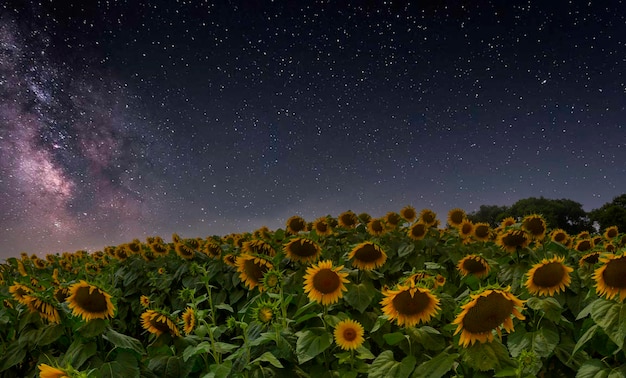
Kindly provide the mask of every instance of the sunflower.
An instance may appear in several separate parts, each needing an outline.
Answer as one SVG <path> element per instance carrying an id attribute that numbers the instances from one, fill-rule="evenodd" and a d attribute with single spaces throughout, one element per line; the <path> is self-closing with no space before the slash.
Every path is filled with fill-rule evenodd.
<path id="1" fill-rule="evenodd" d="M 593 265 L 599 262 L 601 254 L 601 252 L 597 251 L 586 254 L 579 259 L 579 266 L 583 267 L 584 266 L 589 265 Z"/>
<path id="2" fill-rule="evenodd" d="M 545 237 L 547 229 L 546 222 L 542 216 L 538 214 L 532 214 L 523 218 L 521 224 L 521 228 L 529 234 L 532 239 L 537 240 L 541 240 Z"/>
<path id="3" fill-rule="evenodd" d="M 254 240 L 250 241 L 243 242 L 242 248 L 242 252 L 250 255 L 254 254 L 270 256 L 271 257 L 275 256 L 276 252 L 272 246 L 268 243 L 262 240 Z"/>
<path id="4" fill-rule="evenodd" d="M 567 245 L 568 244 L 569 236 L 566 231 L 565 231 L 561 229 L 555 229 L 550 233 L 550 237 L 553 242 L 555 242 L 559 243 L 563 245 Z"/>
<path id="5" fill-rule="evenodd" d="M 501 232 L 498 237 L 496 243 L 503 249 L 507 252 L 511 253 L 515 252 L 518 248 L 525 248 L 530 243 L 530 239 L 529 239 L 524 231 L 512 229 Z"/>
<path id="6" fill-rule="evenodd" d="M 282 276 L 282 272 L 273 268 L 265 273 L 261 282 L 263 287 L 270 292 L 279 292 L 283 278 Z"/>
<path id="7" fill-rule="evenodd" d="M 603 244 L 604 240 L 603 236 L 597 235 L 591 238 L 592 243 L 594 247 L 599 246 L 600 246 Z"/>
<path id="8" fill-rule="evenodd" d="M 604 246 L 604 248 L 607 252 L 614 253 L 616 250 L 616 246 L 612 243 L 606 243 Z"/>
<path id="9" fill-rule="evenodd" d="M 184 311 L 182 315 L 183 327 L 183 331 L 184 331 L 186 335 L 188 335 L 192 333 L 197 323 L 195 311 L 191 307 L 187 307 L 185 311 Z"/>
<path id="10" fill-rule="evenodd" d="M 415 209 L 411 206 L 405 206 L 404 208 L 400 210 L 400 216 L 409 222 L 413 222 L 416 218 L 417 217 L 417 213 Z"/>
<path id="11" fill-rule="evenodd" d="M 463 239 L 467 239 L 471 237 L 473 233 L 474 229 L 474 223 L 467 219 L 464 219 L 461 223 L 457 228 L 458 229 L 459 237 Z"/>
<path id="12" fill-rule="evenodd" d="M 321 254 L 321 247 L 314 241 L 309 239 L 303 238 L 295 238 L 284 245 L 283 250 L 288 258 L 293 261 L 304 263 L 309 263 L 313 262 L 317 260 Z"/>
<path id="13" fill-rule="evenodd" d="M 618 227 L 616 226 L 613 226 L 606 228 L 603 234 L 604 238 L 605 238 L 608 240 L 612 239 L 618 236 Z"/>
<path id="14" fill-rule="evenodd" d="M 163 243 L 154 242 L 154 243 L 148 245 L 153 253 L 157 256 L 164 256 L 168 254 L 169 250 L 168 246 Z"/>
<path id="15" fill-rule="evenodd" d="M 33 260 L 33 263 L 36 268 L 41 270 L 46 268 L 48 264 L 47 261 L 39 258 L 37 258 Z"/>
<path id="16" fill-rule="evenodd" d="M 65 378 L 70 377 L 70 373 L 64 370 L 50 366 L 51 365 L 43 364 L 43 363 L 38 365 L 38 368 L 40 372 L 39 375 L 40 378 Z"/>
<path id="17" fill-rule="evenodd" d="M 160 276 L 161 275 L 165 274 L 166 272 L 165 268 L 161 267 L 157 270 L 157 272 Z"/>
<path id="18" fill-rule="evenodd" d="M 28 305 L 27 296 L 33 292 L 31 288 L 25 285 L 15 282 L 9 289 L 9 293 L 11 293 L 14 299 L 18 302 L 24 305 Z"/>
<path id="19" fill-rule="evenodd" d="M 504 228 L 512 226 L 517 223 L 517 220 L 515 218 L 511 217 L 506 217 L 501 221 L 500 226 L 502 228 Z"/>
<path id="20" fill-rule="evenodd" d="M 306 273 L 304 277 L 304 292 L 308 294 L 309 300 L 317 302 L 324 306 L 338 302 L 339 299 L 343 297 L 343 292 L 348 290 L 344 284 L 350 282 L 346 278 L 349 273 L 342 272 L 343 266 L 333 267 L 331 260 L 325 260 L 306 269 Z"/>
<path id="21" fill-rule="evenodd" d="M 357 216 L 353 211 L 352 213 L 351 209 L 340 214 L 338 218 L 338 224 L 339 226 L 344 228 L 349 229 L 355 228 L 359 221 Z"/>
<path id="22" fill-rule="evenodd" d="M 178 256 L 186 260 L 190 260 L 194 258 L 195 254 L 195 252 L 193 248 L 186 244 L 182 243 L 179 243 L 175 244 L 175 250 Z"/>
<path id="23" fill-rule="evenodd" d="M 364 341 L 364 328 L 359 322 L 349 319 L 340 321 L 336 326 L 333 333 L 336 344 L 345 351 L 354 350 L 360 347 Z"/>
<path id="24" fill-rule="evenodd" d="M 218 259 L 221 257 L 222 249 L 220 245 L 212 240 L 208 240 L 205 244 L 203 248 L 203 252 L 208 255 L 208 256 L 213 258 Z"/>
<path id="25" fill-rule="evenodd" d="M 367 229 L 368 233 L 374 236 L 379 236 L 385 233 L 386 232 L 386 228 L 382 219 L 378 218 L 375 218 L 370 220 L 367 224 Z"/>
<path id="26" fill-rule="evenodd" d="M 361 270 L 371 270 L 380 267 L 385 263 L 387 256 L 383 249 L 379 246 L 371 242 L 363 242 L 354 247 L 349 254 L 348 259 L 352 259 L 352 265 Z"/>
<path id="27" fill-rule="evenodd" d="M 398 284 L 395 290 L 383 290 L 383 298 L 380 303 L 382 307 L 382 312 L 387 315 L 390 320 L 396 320 L 398 326 L 411 327 L 423 322 L 424 323 L 428 322 L 440 309 L 439 305 L 440 301 L 429 289 L 417 286 L 412 278 L 402 284 Z"/>
<path id="28" fill-rule="evenodd" d="M 237 258 L 236 263 L 241 281 L 251 290 L 258 286 L 260 290 L 264 290 L 261 284 L 264 275 L 267 271 L 273 268 L 273 265 L 268 261 L 262 258 L 253 256 L 247 254 L 243 254 Z"/>
<path id="29" fill-rule="evenodd" d="M 458 228 L 466 218 L 466 214 L 465 211 L 459 208 L 455 208 L 451 210 L 448 213 L 447 221 L 449 225 L 455 228 Z"/>
<path id="30" fill-rule="evenodd" d="M 296 234 L 302 231 L 306 231 L 307 227 L 306 221 L 301 217 L 299 216 L 292 216 L 287 220 L 286 225 L 286 229 L 288 233 L 292 234 Z"/>
<path id="31" fill-rule="evenodd" d="M 60 316 L 58 311 L 54 304 L 43 298 L 38 297 L 33 295 L 28 295 L 24 297 L 27 302 L 27 306 L 31 313 L 37 313 L 40 317 L 44 319 L 49 323 L 60 324 Z"/>
<path id="32" fill-rule="evenodd" d="M 74 316 L 78 316 L 82 317 L 84 321 L 89 321 L 93 319 L 106 319 L 114 316 L 115 307 L 111 301 L 111 295 L 96 286 L 90 284 L 83 280 L 74 284 L 69 287 L 69 296 L 66 300 Z"/>
<path id="33" fill-rule="evenodd" d="M 421 221 L 417 221 L 419 222 L 413 224 L 408 230 L 408 235 L 410 239 L 418 241 L 423 239 L 427 234 L 429 228 L 427 224 Z"/>
<path id="34" fill-rule="evenodd" d="M 457 268 L 463 276 L 472 275 L 478 278 L 482 278 L 488 276 L 491 268 L 486 260 L 480 256 L 476 255 L 469 255 L 458 261 Z"/>
<path id="35" fill-rule="evenodd" d="M 609 300 L 612 299 L 619 294 L 620 301 L 623 301 L 626 296 L 626 255 L 614 255 L 600 258 L 600 262 L 604 264 L 596 269 L 593 277 L 596 282 L 596 290 L 599 296 L 605 295 Z"/>
<path id="36" fill-rule="evenodd" d="M 271 237 L 271 231 L 267 226 L 263 226 L 253 232 L 253 237 L 257 239 L 270 239 Z"/>
<path id="37" fill-rule="evenodd" d="M 324 236 L 328 236 L 332 234 L 332 229 L 328 221 L 328 217 L 320 217 L 313 222 L 313 228 L 317 234 L 317 235 Z"/>
<path id="38" fill-rule="evenodd" d="M 578 240 L 573 248 L 577 251 L 581 252 L 585 252 L 590 250 L 594 247 L 593 243 L 591 239 L 587 238 L 587 239 Z"/>
<path id="39" fill-rule="evenodd" d="M 28 275 L 25 269 L 25 267 L 23 263 L 19 260 L 17 260 L 18 271 L 20 274 L 20 275 L 24 277 Z"/>
<path id="40" fill-rule="evenodd" d="M 525 285 L 531 295 L 537 295 L 552 296 L 556 293 L 563 291 L 570 285 L 571 281 L 570 274 L 574 269 L 564 264 L 564 257 L 553 257 L 551 260 L 544 259 L 539 263 L 535 264 L 527 273 L 528 278 Z"/>
<path id="41" fill-rule="evenodd" d="M 472 236 L 473 236 L 475 240 L 480 241 L 487 241 L 490 239 L 491 233 L 491 229 L 489 224 L 487 223 L 482 222 L 474 224 L 474 227 Z"/>
<path id="42" fill-rule="evenodd" d="M 232 267 L 237 267 L 237 256 L 233 254 L 227 254 L 223 257 L 223 261 L 228 265 Z"/>
<path id="43" fill-rule="evenodd" d="M 433 211 L 429 209 L 422 209 L 419 215 L 418 220 L 430 227 L 435 225 L 437 222 L 436 213 Z"/>
<path id="44" fill-rule="evenodd" d="M 388 212 L 384 217 L 386 225 L 391 229 L 393 229 L 399 226 L 402 221 L 402 217 L 398 213 L 394 212 Z"/>
<path id="45" fill-rule="evenodd" d="M 66 301 L 67 297 L 69 297 L 70 293 L 68 288 L 66 287 L 60 287 L 54 290 L 54 296 L 60 304 Z"/>
<path id="46" fill-rule="evenodd" d="M 140 304 L 143 308 L 147 308 L 150 306 L 150 302 L 151 302 L 149 297 L 145 295 L 141 295 L 140 298 Z"/>
<path id="47" fill-rule="evenodd" d="M 124 246 L 122 245 L 115 247 L 115 256 L 118 260 L 123 261 L 125 261 L 129 256 L 128 252 Z"/>
<path id="48" fill-rule="evenodd" d="M 252 317 L 259 322 L 263 324 L 268 324 L 272 322 L 275 318 L 278 313 L 278 303 L 272 301 L 266 300 L 261 300 L 252 310 Z"/>
<path id="49" fill-rule="evenodd" d="M 143 328 L 148 331 L 158 336 L 164 333 L 168 333 L 174 336 L 180 336 L 179 330 L 175 323 L 171 320 L 169 315 L 155 310 L 147 310 L 142 313 L 141 318 L 141 323 Z"/>
<path id="50" fill-rule="evenodd" d="M 451 324 L 458 324 L 454 334 L 461 332 L 459 345 L 466 347 L 473 344 L 477 341 L 483 343 L 493 341 L 493 330 L 496 330 L 499 335 L 501 335 L 501 327 L 510 332 L 514 330 L 513 321 L 511 315 L 521 320 L 526 319 L 520 312 L 523 308 L 523 302 L 509 292 L 510 287 L 504 290 L 498 289 L 488 289 L 479 294 L 471 294 L 471 301 L 461 307 L 462 311 Z"/>

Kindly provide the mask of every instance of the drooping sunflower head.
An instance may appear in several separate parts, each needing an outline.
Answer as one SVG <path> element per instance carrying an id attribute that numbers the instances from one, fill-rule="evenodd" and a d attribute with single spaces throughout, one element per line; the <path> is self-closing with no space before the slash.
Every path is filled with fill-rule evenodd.
<path id="1" fill-rule="evenodd" d="M 343 228 L 350 229 L 355 228 L 359 221 L 357 216 L 353 211 L 349 210 L 342 213 L 338 216 L 338 225 Z"/>
<path id="2" fill-rule="evenodd" d="M 555 242 L 559 243 L 563 245 L 567 245 L 568 244 L 569 236 L 567 232 L 561 229 L 555 229 L 550 233 L 550 237 L 553 242 Z"/>
<path id="3" fill-rule="evenodd" d="M 545 237 L 547 229 L 546 222 L 542 216 L 538 214 L 532 214 L 523 218 L 521 225 L 522 229 L 525 230 L 530 237 L 535 240 L 541 240 Z"/>
<path id="4" fill-rule="evenodd" d="M 570 274 L 574 269 L 564 264 L 564 257 L 558 257 L 556 256 L 551 259 L 544 259 L 539 263 L 535 264 L 527 273 L 528 278 L 525 285 L 530 294 L 548 296 L 552 296 L 556 293 L 563 291 L 570 285 L 571 281 Z"/>
<path id="5" fill-rule="evenodd" d="M 196 326 L 197 322 L 196 315 L 194 309 L 188 306 L 182 315 L 183 329 L 183 330 L 186 335 L 190 335 L 192 333 Z"/>
<path id="6" fill-rule="evenodd" d="M 70 294 L 69 288 L 67 287 L 60 286 L 54 290 L 54 296 L 58 303 L 64 303 L 69 296 Z"/>
<path id="7" fill-rule="evenodd" d="M 417 213 L 414 207 L 413 207 L 409 205 L 407 206 L 406 206 L 400 210 L 400 216 L 404 219 L 409 222 L 413 222 L 417 217 Z"/>
<path id="8" fill-rule="evenodd" d="M 594 247 L 596 247 L 601 246 L 604 242 L 604 237 L 600 235 L 594 235 L 596 236 L 592 236 L 591 240 Z"/>
<path id="9" fill-rule="evenodd" d="M 70 372 L 60 368 L 51 366 L 43 363 L 38 365 L 39 373 L 39 378 L 66 378 L 72 376 Z"/>
<path id="10" fill-rule="evenodd" d="M 24 305 L 28 304 L 27 296 L 34 292 L 31 288 L 25 285 L 21 284 L 17 282 L 13 282 L 15 283 L 9 287 L 9 293 L 11 293 L 14 299 L 18 302 Z"/>
<path id="11" fill-rule="evenodd" d="M 357 215 L 357 216 L 359 223 L 363 224 L 367 224 L 372 218 L 372 217 L 369 213 L 363 212 Z"/>
<path id="12" fill-rule="evenodd" d="M 36 268 L 40 270 L 45 269 L 48 265 L 47 261 L 39 258 L 37 258 L 33 260 L 33 264 Z"/>
<path id="13" fill-rule="evenodd" d="M 124 245 L 120 245 L 116 247 L 115 248 L 115 256 L 118 260 L 123 261 L 125 261 L 129 256 L 128 250 L 126 249 Z"/>
<path id="14" fill-rule="evenodd" d="M 450 226 L 456 228 L 458 228 L 466 218 L 466 214 L 465 211 L 459 208 L 453 208 L 455 209 L 451 209 L 448 213 L 447 221 Z"/>
<path id="15" fill-rule="evenodd" d="M 422 209 L 419 215 L 419 221 L 425 224 L 430 227 L 434 226 L 437 222 L 437 216 L 435 212 L 430 209 Z"/>
<path id="16" fill-rule="evenodd" d="M 242 248 L 242 252 L 248 254 L 253 255 L 251 254 L 265 255 L 271 257 L 275 256 L 276 252 L 272 246 L 272 245 L 262 240 L 253 240 L 251 241 L 247 241 L 243 243 Z"/>
<path id="17" fill-rule="evenodd" d="M 215 241 L 211 239 L 204 244 L 203 251 L 206 254 L 210 257 L 215 259 L 219 259 L 221 257 L 222 249 L 220 245 Z"/>
<path id="18" fill-rule="evenodd" d="M 352 260 L 352 265 L 361 270 L 370 270 L 375 269 L 381 266 L 385 263 L 387 256 L 383 249 L 378 245 L 371 242 L 363 242 L 354 247 L 349 254 L 348 259 Z"/>
<path id="19" fill-rule="evenodd" d="M 262 258 L 246 254 L 243 254 L 237 257 L 237 268 L 241 281 L 251 290 L 258 286 L 260 290 L 264 289 L 261 285 L 264 275 L 267 271 L 273 268 L 273 266 L 269 261 Z"/>
<path id="20" fill-rule="evenodd" d="M 576 241 L 574 248 L 576 251 L 583 252 L 590 251 L 594 246 L 592 240 L 589 238 L 585 239 L 583 239 Z"/>
<path id="21" fill-rule="evenodd" d="M 464 219 L 461 223 L 457 228 L 458 229 L 459 237 L 463 239 L 467 239 L 471 237 L 473 235 L 474 227 L 474 223 L 467 219 Z"/>
<path id="22" fill-rule="evenodd" d="M 482 222 L 474 224 L 474 228 L 472 236 L 473 236 L 475 240 L 480 241 L 487 241 L 490 239 L 491 235 L 491 229 L 489 224 L 487 223 Z"/>
<path id="23" fill-rule="evenodd" d="M 527 247 L 530 242 L 530 240 L 524 231 L 520 230 L 513 229 L 509 229 L 501 232 L 498 236 L 496 243 L 503 249 L 507 252 L 511 253 L 515 252 L 518 248 L 523 248 Z"/>
<path id="24" fill-rule="evenodd" d="M 478 278 L 482 278 L 488 276 L 491 268 L 488 262 L 482 257 L 478 255 L 468 255 L 459 261 L 457 265 L 457 269 L 463 276 L 472 275 Z"/>
<path id="25" fill-rule="evenodd" d="M 270 239 L 271 237 L 271 231 L 267 226 L 263 226 L 253 232 L 253 237 L 257 239 Z"/>
<path id="26" fill-rule="evenodd" d="M 508 289 L 503 290 L 499 289 L 487 289 L 478 294 L 471 294 L 471 300 L 461 307 L 462 310 L 452 323 L 457 325 L 454 335 L 461 333 L 459 344 L 464 347 L 472 345 L 477 341 L 483 343 L 493 341 L 493 330 L 501 335 L 501 327 L 510 332 L 514 330 L 512 316 L 524 321 L 525 317 L 520 312 L 523 308 L 523 302 L 510 293 Z"/>
<path id="27" fill-rule="evenodd" d="M 419 222 L 413 224 L 407 231 L 409 238 L 416 241 L 424 239 L 424 238 L 427 234 L 429 229 L 429 226 L 425 223 L 421 221 L 417 221 Z"/>
<path id="28" fill-rule="evenodd" d="M 611 240 L 616 237 L 617 237 L 619 233 L 618 231 L 618 227 L 616 226 L 611 226 L 607 228 L 606 228 L 603 234 L 603 235 L 607 240 Z"/>
<path id="29" fill-rule="evenodd" d="M 595 270 L 593 277 L 596 282 L 596 292 L 601 296 L 605 296 L 610 300 L 619 295 L 620 302 L 623 302 L 626 297 L 626 255 L 610 255 L 605 257 L 600 258 L 601 266 Z"/>
<path id="30" fill-rule="evenodd" d="M 307 224 L 305 220 L 300 216 L 294 215 L 287 220 L 286 225 L 286 229 L 288 233 L 293 234 L 298 234 L 299 232 L 303 232 L 307 230 Z"/>
<path id="31" fill-rule="evenodd" d="M 383 234 L 387 231 L 384 223 L 383 219 L 379 218 L 372 218 L 367 224 L 367 229 L 368 233 L 374 236 L 379 236 Z"/>
<path id="32" fill-rule="evenodd" d="M 317 234 L 317 235 L 324 236 L 328 236 L 332 234 L 332 227 L 331 227 L 329 222 L 328 221 L 328 217 L 320 217 L 313 222 L 313 228 Z"/>
<path id="33" fill-rule="evenodd" d="M 348 273 L 342 272 L 343 266 L 333 267 L 332 260 L 324 260 L 308 268 L 304 277 L 304 292 L 308 294 L 309 300 L 317 302 L 325 306 L 338 302 L 339 299 L 343 297 L 343 292 L 348 290 L 344 284 L 350 281 L 347 279 Z"/>
<path id="34" fill-rule="evenodd" d="M 333 333 L 336 344 L 342 349 L 347 351 L 359 348 L 364 343 L 364 328 L 359 322 L 349 319 L 340 321 L 336 326 Z"/>
<path id="35" fill-rule="evenodd" d="M 399 226 L 402 221 L 402 217 L 398 213 L 394 212 L 388 212 L 385 216 L 385 221 L 386 225 L 390 228 L 393 229 Z"/>
<path id="36" fill-rule="evenodd" d="M 597 251 L 595 252 L 591 252 L 587 254 L 586 254 L 579 259 L 579 266 L 581 267 L 588 266 L 592 266 L 599 262 L 601 254 L 601 252 Z"/>
<path id="37" fill-rule="evenodd" d="M 284 245 L 283 250 L 288 258 L 293 261 L 304 263 L 309 263 L 313 262 L 317 260 L 321 254 L 321 248 L 318 243 L 312 240 L 305 238 L 294 238 Z"/>
<path id="38" fill-rule="evenodd" d="M 180 336 L 180 332 L 175 322 L 171 319 L 170 315 L 163 311 L 155 310 L 145 310 L 141 315 L 141 323 L 143 328 L 149 332 L 158 336 L 159 336 L 165 333 L 168 333 L 173 336 Z"/>
<path id="39" fill-rule="evenodd" d="M 237 256 L 233 254 L 227 254 L 223 257 L 223 261 L 224 261 L 226 265 L 233 267 L 237 267 Z"/>
<path id="40" fill-rule="evenodd" d="M 194 258 L 195 256 L 195 251 L 192 247 L 185 243 L 179 243 L 175 244 L 175 250 L 177 255 L 182 258 L 186 260 L 190 260 Z"/>
<path id="41" fill-rule="evenodd" d="M 74 316 L 79 316 L 85 321 L 89 321 L 93 319 L 106 319 L 114 316 L 115 307 L 111 300 L 111 295 L 97 287 L 83 280 L 68 287 L 70 296 L 65 299 Z"/>
<path id="42" fill-rule="evenodd" d="M 33 294 L 25 296 L 25 300 L 27 301 L 27 306 L 30 312 L 38 314 L 41 318 L 45 320 L 49 323 L 60 324 L 60 316 L 58 311 L 54 303 L 50 300 L 42 296 L 33 293 Z"/>
<path id="43" fill-rule="evenodd" d="M 613 253 L 617 250 L 616 246 L 612 243 L 609 242 L 604 245 L 604 249 L 608 252 Z"/>
<path id="44" fill-rule="evenodd" d="M 383 298 L 380 303 L 382 307 L 382 311 L 391 321 L 395 320 L 400 327 L 412 327 L 421 323 L 427 323 L 437 314 L 440 309 L 439 305 L 440 301 L 428 288 L 417 286 L 413 280 L 409 279 L 402 284 L 398 284 L 396 288 L 392 290 L 383 290 Z"/>

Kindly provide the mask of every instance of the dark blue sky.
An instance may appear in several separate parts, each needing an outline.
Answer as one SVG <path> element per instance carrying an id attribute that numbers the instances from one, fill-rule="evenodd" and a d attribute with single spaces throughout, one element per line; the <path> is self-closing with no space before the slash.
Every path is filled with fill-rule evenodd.
<path id="1" fill-rule="evenodd" d="M 621 1 L 589 2 L 425 1 L 366 1 L 361 7 L 347 2 L 245 1 L 211 5 L 203 1 L 99 1 L 89 4 L 73 0 L 25 5 L 21 0 L 0 5 L 0 215 L 0 258 L 27 253 L 53 253 L 87 248 L 92 250 L 158 234 L 168 239 L 173 232 L 189 237 L 282 227 L 289 216 L 298 214 L 310 221 L 327 214 L 336 215 L 348 209 L 380 216 L 408 205 L 436 210 L 443 220 L 449 208 L 460 207 L 471 213 L 483 204 L 509 205 L 526 197 L 567 198 L 582 203 L 586 211 L 596 208 L 626 191 L 626 5 Z"/>

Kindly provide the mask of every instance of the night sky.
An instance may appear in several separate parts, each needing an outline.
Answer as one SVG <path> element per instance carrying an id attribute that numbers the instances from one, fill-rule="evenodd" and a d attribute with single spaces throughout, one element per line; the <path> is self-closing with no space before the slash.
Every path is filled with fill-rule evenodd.
<path id="1" fill-rule="evenodd" d="M 380 216 L 408 205 L 433 209 L 444 222 L 449 208 L 460 207 L 471 213 L 482 205 L 509 205 L 526 197 L 567 198 L 581 203 L 587 212 L 626 192 L 626 4 L 622 1 L 419 1 L 411 4 L 401 1 L 149 1 L 7 0 L 0 7 L 0 259 L 24 252 L 42 254 L 87 249 L 91 251 L 154 235 L 196 237 L 283 227 L 288 217 L 301 214 L 307 221 L 349 210 Z"/>

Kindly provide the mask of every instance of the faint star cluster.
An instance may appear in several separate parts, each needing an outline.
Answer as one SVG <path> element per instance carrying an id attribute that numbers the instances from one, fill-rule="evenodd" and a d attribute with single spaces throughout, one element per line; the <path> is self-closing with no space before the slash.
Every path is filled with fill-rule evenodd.
<path id="1" fill-rule="evenodd" d="M 581 203 L 589 211 L 624 193 L 626 148 L 626 5 L 622 2 L 528 2 L 512 4 L 493 1 L 479 3 L 427 1 L 307 2 L 246 1 L 221 3 L 200 1 L 64 2 L 29 2 L 8 0 L 0 6 L 0 241 L 5 256 L 22 252 L 45 253 L 84 248 L 100 248 L 156 234 L 200 236 L 283 227 L 285 220 L 296 213 L 311 221 L 322 215 L 336 215 L 348 209 L 379 216 L 407 205 L 435 210 L 443 220 L 448 210 L 458 206 L 470 212 L 485 204 L 508 205 L 527 197 L 567 198 Z"/>

